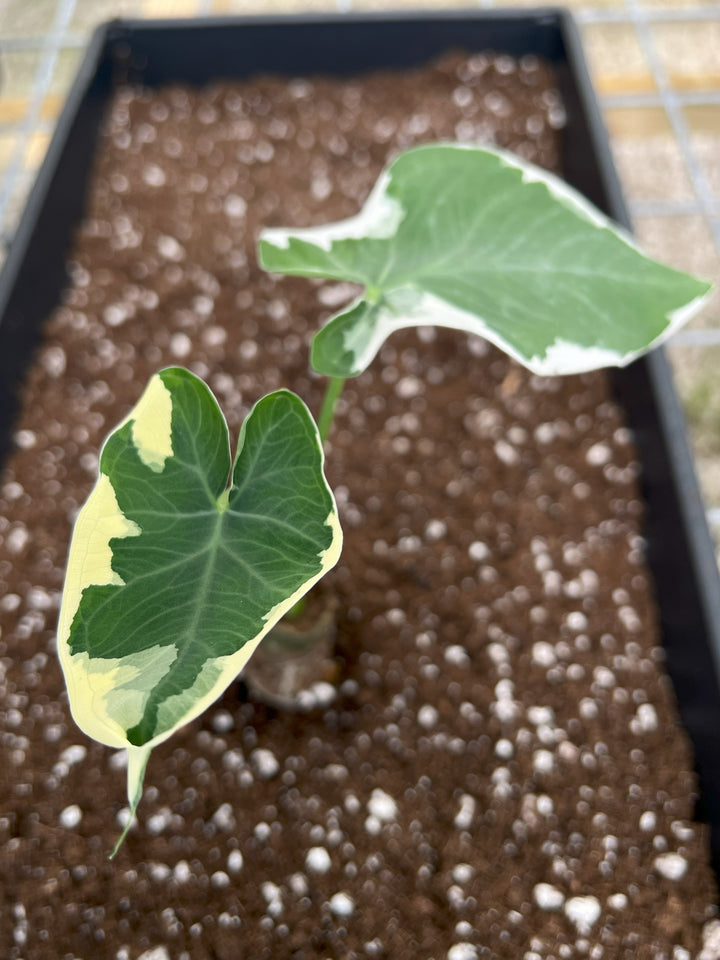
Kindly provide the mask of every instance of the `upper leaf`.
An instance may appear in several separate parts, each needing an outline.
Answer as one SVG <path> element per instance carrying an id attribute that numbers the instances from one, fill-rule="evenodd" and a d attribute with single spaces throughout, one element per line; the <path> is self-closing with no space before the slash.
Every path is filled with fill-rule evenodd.
<path id="1" fill-rule="evenodd" d="M 334 500 L 323 475 L 323 454 L 315 423 L 299 397 L 281 390 L 260 400 L 243 424 L 232 474 L 227 426 L 214 397 L 202 381 L 181 368 L 169 368 L 154 376 L 131 414 L 108 438 L 101 453 L 99 481 L 78 516 L 72 540 L 58 631 L 58 646 L 75 720 L 88 735 L 114 747 L 128 747 L 131 754 L 129 796 L 136 804 L 148 751 L 206 708 L 238 674 L 261 639 L 281 617 L 338 559 L 342 539 Z"/>
<path id="2" fill-rule="evenodd" d="M 366 287 L 364 296 L 331 319 L 312 341 L 312 366 L 329 376 L 354 376 L 366 369 L 390 333 L 404 327 L 434 324 L 483 335 L 537 374 L 572 374 L 607 365 L 623 365 L 667 337 L 703 305 L 711 285 L 648 259 L 634 247 L 630 239 L 574 190 L 547 172 L 504 152 L 453 144 L 416 147 L 400 155 L 380 177 L 360 214 L 347 220 L 308 229 L 267 228 L 260 237 L 260 259 L 264 268 L 279 273 L 353 281 Z"/>

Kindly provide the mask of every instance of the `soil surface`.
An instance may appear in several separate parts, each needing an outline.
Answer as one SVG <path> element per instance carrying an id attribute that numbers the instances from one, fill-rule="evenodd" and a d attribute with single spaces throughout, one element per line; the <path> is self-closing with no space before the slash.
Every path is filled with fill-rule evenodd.
<path id="1" fill-rule="evenodd" d="M 159 367 L 178 362 L 209 379 L 235 433 L 254 400 L 275 387 L 291 386 L 318 411 L 324 383 L 307 372 L 307 341 L 320 322 L 354 293 L 347 285 L 275 278 L 259 271 L 254 250 L 259 225 L 318 223 L 355 213 L 383 165 L 400 147 L 435 139 L 490 140 L 557 169 L 562 109 L 547 72 L 533 60 L 459 55 L 421 73 L 346 81 L 272 79 L 199 91 L 122 89 L 109 115 L 86 219 L 77 239 L 67 294 L 49 322 L 0 487 L 3 763 L 0 772 L 0 957 L 35 959 L 321 958 L 674 958 L 713 957 L 715 895 L 704 830 L 691 822 L 695 779 L 663 661 L 643 547 L 634 444 L 602 373 L 559 380 L 533 377 L 479 339 L 432 329 L 396 334 L 368 373 L 347 384 L 328 449 L 328 475 L 338 497 L 346 538 L 343 558 L 329 580 L 340 600 L 334 700 L 303 715 L 269 709 L 235 684 L 209 712 L 154 751 L 138 819 L 114 862 L 107 860 L 126 816 L 123 756 L 88 740 L 72 723 L 54 648 L 54 628 L 72 519 L 94 482 L 99 446 Z"/>

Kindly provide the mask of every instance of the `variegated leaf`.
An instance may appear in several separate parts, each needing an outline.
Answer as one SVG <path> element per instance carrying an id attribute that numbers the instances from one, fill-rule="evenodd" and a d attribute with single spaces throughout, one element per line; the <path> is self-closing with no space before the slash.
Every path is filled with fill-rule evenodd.
<path id="1" fill-rule="evenodd" d="M 264 268 L 278 273 L 352 281 L 365 287 L 364 295 L 329 321 L 313 340 L 312 364 L 317 371 L 335 377 L 355 376 L 368 366 L 387 337 L 399 328 L 435 324 L 482 335 L 538 374 L 567 374 L 609 365 L 623 365 L 672 334 L 704 304 L 711 285 L 657 263 L 640 253 L 629 238 L 565 182 L 505 152 L 454 144 L 416 147 L 399 156 L 380 178 L 360 214 L 345 221 L 305 229 L 267 228 L 260 237 L 260 259 Z"/>
<path id="2" fill-rule="evenodd" d="M 151 749 L 211 704 L 238 674 L 264 635 L 338 559 L 342 538 L 334 500 L 323 474 L 323 454 L 315 423 L 301 400 L 289 391 L 278 391 L 260 400 L 242 425 L 235 462 L 231 464 L 228 428 L 214 397 L 204 383 L 186 370 L 171 367 L 154 376 L 135 408 L 106 441 L 101 454 L 99 480 L 76 520 L 70 551 L 58 631 L 58 646 L 75 721 L 88 735 L 103 743 L 128 749 L 128 794 L 133 811 L 140 797 L 145 766 Z"/>

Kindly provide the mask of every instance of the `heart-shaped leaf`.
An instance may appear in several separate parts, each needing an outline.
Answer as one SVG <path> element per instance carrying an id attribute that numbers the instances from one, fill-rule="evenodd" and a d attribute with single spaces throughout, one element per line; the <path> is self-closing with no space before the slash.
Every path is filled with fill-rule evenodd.
<path id="1" fill-rule="evenodd" d="M 323 476 L 323 453 L 315 423 L 299 397 L 282 389 L 261 399 L 243 423 L 232 470 L 227 425 L 213 395 L 201 380 L 181 368 L 169 368 L 154 376 L 130 416 L 107 438 L 101 454 L 99 480 L 77 519 L 71 545 L 58 632 L 58 646 L 75 721 L 88 735 L 105 744 L 128 749 L 128 794 L 133 811 L 140 797 L 144 770 L 150 750 L 211 704 L 238 674 L 264 635 L 338 559 L 342 537 L 333 496 Z"/>
<path id="2" fill-rule="evenodd" d="M 357 375 L 370 364 L 385 339 L 396 329 L 421 325 L 440 325 L 482 335 L 538 374 L 570 374 L 608 365 L 623 365 L 670 335 L 703 305 L 711 285 L 652 261 L 637 250 L 626 235 L 563 181 L 505 152 L 454 144 L 416 147 L 400 155 L 380 177 L 360 214 L 345 221 L 304 229 L 265 229 L 260 238 L 260 261 L 266 269 L 280 273 L 352 281 L 365 287 L 365 295 L 330 320 L 313 341 L 312 364 L 317 371 L 337 378 Z"/>

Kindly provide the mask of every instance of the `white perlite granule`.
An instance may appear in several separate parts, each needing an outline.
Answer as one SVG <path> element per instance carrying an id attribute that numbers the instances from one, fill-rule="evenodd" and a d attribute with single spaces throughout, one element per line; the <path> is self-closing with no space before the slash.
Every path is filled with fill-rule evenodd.
<path id="1" fill-rule="evenodd" d="M 180 883 L 184 883 L 188 881 L 192 875 L 192 872 L 188 863 L 186 860 L 180 860 L 175 866 L 173 870 L 173 876 L 176 882 Z"/>
<path id="2" fill-rule="evenodd" d="M 306 855 L 305 864 L 306 868 L 312 872 L 318 874 L 324 874 L 330 869 L 331 863 L 331 859 L 329 853 L 324 847 L 317 846 L 310 849 Z"/>
<path id="3" fill-rule="evenodd" d="M 459 884 L 464 884 L 470 881 L 470 880 L 474 874 L 474 869 L 470 864 L 464 863 L 459 863 L 453 868 L 452 875 L 452 879 Z"/>
<path id="4" fill-rule="evenodd" d="M 226 215 L 232 218 L 241 218 L 245 216 L 247 205 L 246 201 L 240 196 L 235 194 L 229 194 L 225 199 L 223 206 L 224 211 Z"/>
<path id="5" fill-rule="evenodd" d="M 59 822 L 61 826 L 70 829 L 76 828 L 82 819 L 83 814 L 81 808 L 76 804 L 72 804 L 63 809 L 59 816 Z"/>
<path id="6" fill-rule="evenodd" d="M 226 832 L 232 830 L 236 822 L 232 807 L 230 803 L 223 803 L 215 812 L 211 818 L 212 823 L 220 829 Z"/>
<path id="7" fill-rule="evenodd" d="M 497 456 L 504 464 L 511 466 L 517 465 L 520 460 L 520 455 L 513 445 L 501 438 L 494 443 L 494 450 Z"/>
<path id="8" fill-rule="evenodd" d="M 651 811 L 646 811 L 639 817 L 639 829 L 645 832 L 650 832 L 655 829 L 657 822 L 657 818 L 655 813 Z"/>
<path id="9" fill-rule="evenodd" d="M 447 526 L 442 520 L 434 519 L 427 522 L 425 529 L 425 537 L 431 541 L 436 541 L 447 535 Z"/>
<path id="10" fill-rule="evenodd" d="M 177 358 L 183 358 L 189 355 L 192 349 L 192 342 L 188 336 L 182 332 L 177 332 L 172 335 L 170 339 L 169 348 L 172 355 Z"/>
<path id="11" fill-rule="evenodd" d="M 643 703 L 638 706 L 635 717 L 630 722 L 631 731 L 636 734 L 653 732 L 658 729 L 659 723 L 657 712 L 654 706 L 648 703 Z"/>
<path id="12" fill-rule="evenodd" d="M 533 767 L 536 773 L 549 773 L 553 771 L 555 766 L 555 762 L 553 754 L 550 751 L 541 749 L 534 752 L 533 757 Z"/>
<path id="13" fill-rule="evenodd" d="M 598 442 L 588 449 L 585 456 L 586 461 L 589 465 L 596 466 L 602 466 L 608 463 L 612 457 L 612 450 L 606 443 Z"/>
<path id="14" fill-rule="evenodd" d="M 478 955 L 475 946 L 468 942 L 459 942 L 451 946 L 447 954 L 447 960 L 477 960 Z"/>
<path id="15" fill-rule="evenodd" d="M 170 955 L 167 949 L 164 945 L 160 945 L 151 948 L 139 956 L 137 960 L 170 960 Z"/>
<path id="16" fill-rule="evenodd" d="M 486 560 L 490 557 L 490 551 L 486 544 L 480 541 L 474 541 L 468 549 L 468 554 L 471 559 L 477 562 L 482 562 Z"/>
<path id="17" fill-rule="evenodd" d="M 538 883 L 533 889 L 533 897 L 538 907 L 543 910 L 548 911 L 555 911 L 561 909 L 565 901 L 565 897 L 563 893 L 551 884 L 545 883 Z"/>
<path id="18" fill-rule="evenodd" d="M 439 717 L 437 709 L 433 705 L 426 704 L 419 709 L 417 715 L 419 724 L 425 729 L 431 729 L 437 724 Z"/>
<path id="19" fill-rule="evenodd" d="M 333 914 L 339 917 L 346 918 L 352 916 L 355 908 L 354 902 L 350 896 L 343 892 L 333 894 L 329 902 L 330 909 Z"/>
<path id="20" fill-rule="evenodd" d="M 463 666 L 469 663 L 470 659 L 466 649 L 462 646 L 458 644 L 452 644 L 445 649 L 444 656 L 445 661 L 456 666 Z"/>
<path id="21" fill-rule="evenodd" d="M 152 862 L 148 864 L 148 873 L 152 880 L 156 882 L 162 882 L 168 879 L 171 875 L 172 871 L 168 864 Z"/>
<path id="22" fill-rule="evenodd" d="M 688 862 L 682 855 L 675 853 L 665 853 L 656 857 L 653 863 L 655 870 L 665 878 L 672 881 L 678 881 L 683 878 L 687 871 L 688 867 Z"/>
<path id="23" fill-rule="evenodd" d="M 271 779 L 278 774 L 280 767 L 275 755 L 269 749 L 259 748 L 252 751 L 250 757 L 250 761 L 255 771 L 259 777 L 264 780 Z"/>
<path id="24" fill-rule="evenodd" d="M 625 910 L 628 904 L 628 899 L 626 895 L 622 893 L 615 893 L 617 894 L 610 895 L 607 900 L 607 904 L 611 909 L 620 910 Z"/>
<path id="25" fill-rule="evenodd" d="M 176 262 L 183 259 L 185 255 L 185 251 L 181 244 L 175 239 L 167 235 L 163 235 L 158 238 L 157 245 L 158 251 L 163 258 Z"/>
<path id="26" fill-rule="evenodd" d="M 601 906 L 598 900 L 593 896 L 580 896 L 572 898 L 565 903 L 564 910 L 566 916 L 575 926 L 578 931 L 582 933 L 588 933 L 600 916 L 601 912 Z"/>
<path id="27" fill-rule="evenodd" d="M 72 766 L 84 760 L 87 753 L 86 747 L 82 745 L 72 745 L 63 750 L 59 758 L 59 762 Z"/>
<path id="28" fill-rule="evenodd" d="M 396 819 L 398 810 L 395 800 L 388 794 L 379 788 L 375 788 L 372 792 L 370 799 L 368 802 L 367 807 L 369 814 L 381 822 L 390 822 Z"/>
<path id="29" fill-rule="evenodd" d="M 706 923 L 703 929 L 703 947 L 696 960 L 716 960 L 720 955 L 720 920 L 715 919 Z"/>
<path id="30" fill-rule="evenodd" d="M 543 667 L 551 667 L 557 663 L 557 656 L 554 647 L 549 643 L 545 641 L 538 641 L 533 644 L 532 651 L 532 661 L 537 665 Z"/>
<path id="31" fill-rule="evenodd" d="M 534 705 L 527 708 L 527 719 L 535 726 L 555 724 L 555 715 L 553 709 L 547 706 L 538 706 Z"/>
<path id="32" fill-rule="evenodd" d="M 554 811 L 554 804 L 551 798 L 547 794 L 542 794 L 537 797 L 536 804 L 536 809 L 539 814 L 543 816 L 550 816 Z"/>
<path id="33" fill-rule="evenodd" d="M 461 830 L 468 830 L 472 823 L 476 808 L 476 802 L 475 798 L 468 794 L 463 794 L 460 800 L 460 809 L 454 819 L 454 825 Z"/>

